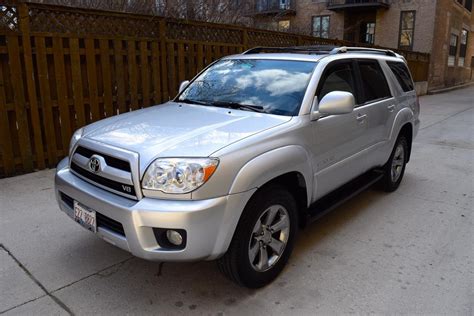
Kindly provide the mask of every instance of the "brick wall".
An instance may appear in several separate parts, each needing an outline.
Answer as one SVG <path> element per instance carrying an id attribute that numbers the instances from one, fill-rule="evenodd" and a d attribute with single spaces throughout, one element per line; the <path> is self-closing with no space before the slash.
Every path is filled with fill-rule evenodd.
<path id="1" fill-rule="evenodd" d="M 398 48 L 399 39 L 401 11 L 416 11 L 413 51 L 432 53 L 429 81 L 429 89 L 433 89 L 460 84 L 472 80 L 470 63 L 474 52 L 474 12 L 472 13 L 459 4 L 458 0 L 392 0 L 389 9 L 377 9 L 376 16 L 375 45 L 393 48 Z M 290 20 L 290 31 L 307 35 L 311 34 L 312 17 L 319 15 L 330 15 L 330 32 L 329 37 L 335 39 L 344 39 L 344 30 L 350 30 L 349 21 L 352 19 L 345 19 L 349 11 L 353 16 L 360 12 L 361 16 L 367 12 L 351 9 L 335 12 L 327 9 L 327 0 L 291 0 L 296 2 L 296 14 L 288 17 L 266 17 L 266 22 L 281 19 Z M 450 34 L 455 33 L 460 37 L 461 29 L 467 29 L 469 33 L 468 38 L 468 45 L 465 64 L 458 66 L 458 57 L 455 61 L 456 67 L 448 67 L 448 57 Z M 265 21 L 260 17 L 260 22 Z"/>
<path id="2" fill-rule="evenodd" d="M 474 54 L 474 15 L 453 0 L 438 0 L 438 4 L 436 14 L 435 30 L 436 38 L 432 46 L 432 59 L 430 69 L 430 89 L 439 88 L 461 84 L 471 80 L 471 73 L 470 62 L 471 58 Z M 468 40 L 468 46 L 466 56 L 466 63 L 462 66 L 458 65 L 458 57 L 455 60 L 455 66 L 448 66 L 448 57 L 450 38 L 450 34 L 457 34 L 460 42 L 460 34 L 462 29 L 466 29 L 469 31 Z M 458 54 L 459 56 L 459 41 L 458 43 Z"/>
<path id="3" fill-rule="evenodd" d="M 344 13 L 337 13 L 333 11 L 327 10 L 327 1 L 323 0 L 300 0 L 296 2 L 296 15 L 292 18 L 291 23 L 292 27 L 296 30 L 301 32 L 301 33 L 310 35 L 312 30 L 312 17 L 320 15 L 330 15 L 330 33 L 329 37 L 335 39 L 343 39 L 344 29 Z"/>
<path id="4" fill-rule="evenodd" d="M 393 0 L 389 10 L 377 10 L 375 44 L 377 45 L 398 48 L 400 20 L 401 11 L 407 11 L 416 10 L 414 38 L 413 45 L 413 51 L 427 52 L 431 52 L 434 34 L 434 27 L 436 11 L 436 2 L 440 0 Z"/>

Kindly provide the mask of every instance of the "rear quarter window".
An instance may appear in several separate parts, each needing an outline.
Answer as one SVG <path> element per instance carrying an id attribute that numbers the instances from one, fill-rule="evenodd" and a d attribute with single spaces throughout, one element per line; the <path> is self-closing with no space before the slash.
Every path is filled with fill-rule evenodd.
<path id="1" fill-rule="evenodd" d="M 406 92 L 414 90 L 414 85 L 407 67 L 404 63 L 400 62 L 387 62 L 388 65 L 395 76 L 400 85 L 404 92 Z"/>

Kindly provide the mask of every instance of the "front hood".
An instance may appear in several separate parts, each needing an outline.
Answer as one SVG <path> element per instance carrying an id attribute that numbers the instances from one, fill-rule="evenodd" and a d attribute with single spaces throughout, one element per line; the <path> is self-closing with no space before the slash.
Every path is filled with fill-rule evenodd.
<path id="1" fill-rule="evenodd" d="M 146 168 L 152 160 L 158 157 L 205 157 L 230 144 L 257 133 L 289 121 L 291 117 L 272 115 L 239 110 L 231 110 L 223 108 L 201 106 L 168 102 L 168 103 L 116 116 L 94 123 L 86 127 L 84 131 L 84 137 L 96 141 L 136 152 L 140 155 L 140 168 Z"/>

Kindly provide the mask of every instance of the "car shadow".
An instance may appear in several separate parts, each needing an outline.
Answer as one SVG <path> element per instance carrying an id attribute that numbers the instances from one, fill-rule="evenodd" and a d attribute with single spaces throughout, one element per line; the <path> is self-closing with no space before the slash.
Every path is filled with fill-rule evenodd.
<path id="1" fill-rule="evenodd" d="M 352 198 L 342 204 L 327 214 L 316 220 L 308 223 L 299 233 L 297 240 L 291 259 L 293 262 L 306 255 L 310 248 L 316 248 L 324 239 L 332 236 L 345 227 L 348 223 L 361 216 L 361 214 L 368 210 L 371 205 L 388 195 L 388 194 L 377 189 L 376 184 L 374 186 Z"/>

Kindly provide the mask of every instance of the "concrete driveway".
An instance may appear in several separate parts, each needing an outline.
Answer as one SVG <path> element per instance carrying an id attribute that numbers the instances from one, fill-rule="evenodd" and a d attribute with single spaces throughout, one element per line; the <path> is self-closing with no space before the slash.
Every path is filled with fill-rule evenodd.
<path id="1" fill-rule="evenodd" d="M 158 264 L 135 258 L 99 239 L 73 222 L 58 210 L 53 193 L 53 170 L 46 171 L 0 180 L 0 313 L 11 314 L 199 314 L 213 315 L 234 314 L 345 314 L 349 313 L 430 314 L 474 314 L 473 279 L 474 236 L 473 221 L 474 185 L 474 86 L 465 89 L 421 98 L 422 128 L 413 146 L 413 156 L 398 192 L 387 194 L 371 189 L 348 202 L 301 232 L 295 250 L 287 268 L 272 285 L 258 291 L 241 288 L 226 280 L 212 262 Z"/>

